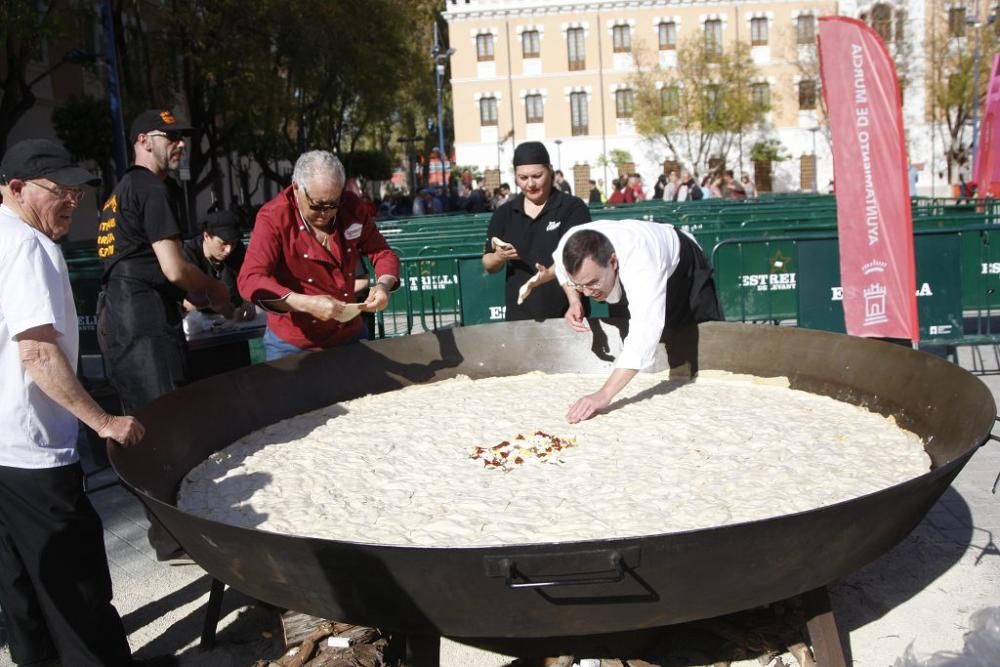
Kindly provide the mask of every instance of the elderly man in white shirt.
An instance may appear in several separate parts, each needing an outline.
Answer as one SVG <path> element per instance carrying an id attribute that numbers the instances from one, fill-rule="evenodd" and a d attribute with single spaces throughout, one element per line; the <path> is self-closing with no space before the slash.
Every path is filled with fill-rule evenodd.
<path id="1" fill-rule="evenodd" d="M 83 192 L 80 186 L 94 184 L 98 178 L 74 165 L 64 148 L 48 140 L 25 140 L 11 147 L 0 162 L 0 296 L 0 603 L 7 618 L 11 657 L 16 664 L 60 664 L 68 666 L 131 665 L 130 651 L 120 617 L 111 602 L 112 590 L 101 522 L 84 491 L 77 447 L 79 419 L 103 436 L 130 446 L 143 437 L 143 426 L 133 418 L 109 415 L 90 397 L 77 380 L 78 322 L 66 264 L 56 240 L 66 234 Z"/>
<path id="2" fill-rule="evenodd" d="M 665 332 L 672 335 L 701 322 L 723 319 L 708 260 L 693 238 L 670 225 L 638 220 L 595 221 L 575 227 L 562 238 L 554 254 L 556 278 L 566 291 L 570 304 L 564 319 L 577 332 L 590 332 L 579 294 L 611 304 L 626 304 L 630 315 L 629 330 L 611 376 L 599 390 L 576 401 L 569 409 L 566 419 L 571 423 L 582 421 L 607 408 L 613 398 L 641 370 L 653 365 L 657 346 Z"/>

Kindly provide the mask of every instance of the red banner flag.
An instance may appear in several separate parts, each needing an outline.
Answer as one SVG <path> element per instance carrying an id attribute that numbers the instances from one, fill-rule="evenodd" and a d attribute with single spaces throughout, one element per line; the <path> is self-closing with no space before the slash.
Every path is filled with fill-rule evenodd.
<path id="1" fill-rule="evenodd" d="M 977 193 L 981 196 L 1000 197 L 1000 129 L 997 125 L 1000 121 L 1000 55 L 995 55 L 993 62 L 982 117 L 982 121 L 979 133 L 977 152 L 974 165 L 973 179 L 978 185 Z"/>
<path id="2" fill-rule="evenodd" d="M 879 34 L 859 20 L 840 16 L 819 18 L 819 47 L 823 93 L 827 103 L 832 140 L 844 314 L 847 333 L 857 336 L 903 338 L 919 340 L 912 219 L 908 187 L 908 163 L 903 133 L 900 94 L 894 65 Z"/>

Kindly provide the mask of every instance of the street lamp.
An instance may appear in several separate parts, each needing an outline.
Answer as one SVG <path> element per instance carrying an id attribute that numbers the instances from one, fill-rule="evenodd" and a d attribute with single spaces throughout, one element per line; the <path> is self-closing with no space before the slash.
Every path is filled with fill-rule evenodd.
<path id="1" fill-rule="evenodd" d="M 557 150 L 557 167 L 561 172 L 561 144 L 563 143 L 561 139 L 555 139 L 554 143 L 556 144 Z"/>
<path id="2" fill-rule="evenodd" d="M 442 184 L 448 184 L 444 173 L 445 165 L 445 145 L 443 123 L 442 92 L 442 83 L 448 59 L 457 51 L 453 48 L 444 48 L 440 43 L 437 21 L 434 26 L 434 44 L 431 54 L 434 60 L 435 66 L 437 101 L 437 122 L 442 174 Z"/>

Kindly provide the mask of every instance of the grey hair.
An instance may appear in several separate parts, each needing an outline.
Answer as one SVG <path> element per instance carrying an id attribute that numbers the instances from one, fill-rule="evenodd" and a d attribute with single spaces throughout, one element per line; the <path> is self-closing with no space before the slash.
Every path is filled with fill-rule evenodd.
<path id="1" fill-rule="evenodd" d="M 332 152 L 321 150 L 315 150 L 301 154 L 295 164 L 291 180 L 301 185 L 318 176 L 331 178 L 339 185 L 344 186 L 346 179 L 345 170 L 339 159 Z"/>

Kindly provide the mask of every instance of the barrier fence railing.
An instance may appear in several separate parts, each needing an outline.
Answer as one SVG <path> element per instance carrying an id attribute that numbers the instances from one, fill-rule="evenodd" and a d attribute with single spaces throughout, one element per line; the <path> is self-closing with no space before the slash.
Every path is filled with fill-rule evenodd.
<path id="1" fill-rule="evenodd" d="M 800 326 L 843 330 L 843 317 L 839 302 L 839 264 L 836 239 L 836 209 L 834 197 L 826 195 L 791 195 L 743 201 L 651 202 L 591 209 L 595 219 L 639 218 L 672 223 L 691 232 L 712 258 L 727 319 L 746 321 L 796 323 Z M 914 198 L 912 202 L 916 242 L 921 334 L 925 341 L 996 342 L 1000 329 L 993 321 L 1000 299 L 1000 203 L 987 199 Z M 488 275 L 480 262 L 490 214 L 462 214 L 380 222 L 383 232 L 401 259 L 401 286 L 390 298 L 389 307 L 377 316 L 377 336 L 396 336 L 448 327 L 504 321 L 503 272 Z M 80 318 L 82 349 L 96 350 L 96 301 L 101 271 L 92 243 L 64 245 Z"/>

